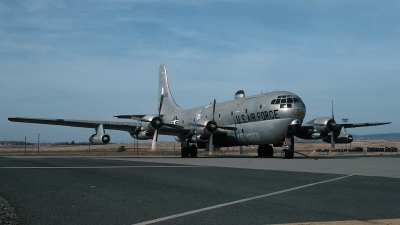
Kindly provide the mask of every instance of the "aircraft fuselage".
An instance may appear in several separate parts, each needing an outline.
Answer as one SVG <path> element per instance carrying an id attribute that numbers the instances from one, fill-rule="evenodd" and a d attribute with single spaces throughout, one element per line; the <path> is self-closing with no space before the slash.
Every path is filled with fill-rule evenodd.
<path id="1" fill-rule="evenodd" d="M 220 137 L 214 141 L 216 146 L 229 146 L 269 144 L 277 143 L 286 137 L 286 133 L 290 124 L 295 120 L 299 120 L 301 125 L 305 116 L 306 108 L 301 99 L 296 95 L 290 92 L 284 91 L 271 91 L 273 92 L 264 93 L 247 97 L 241 97 L 228 101 L 216 103 L 215 108 L 214 120 L 218 126 L 236 127 L 236 130 L 229 130 L 219 129 L 214 133 Z M 187 133 L 191 132 L 195 135 L 201 135 L 204 128 L 189 125 L 192 123 L 203 124 L 213 120 L 213 102 L 208 105 L 186 110 L 178 110 L 163 115 L 163 122 L 184 126 Z M 172 134 L 172 129 L 166 128 L 161 128 L 160 133 Z M 178 136 L 183 134 L 177 133 Z"/>

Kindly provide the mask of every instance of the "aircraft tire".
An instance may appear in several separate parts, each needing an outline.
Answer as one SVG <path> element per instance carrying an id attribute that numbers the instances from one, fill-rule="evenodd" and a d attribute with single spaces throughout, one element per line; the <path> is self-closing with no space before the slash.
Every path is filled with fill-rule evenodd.
<path id="1" fill-rule="evenodd" d="M 259 145 L 258 150 L 257 152 L 259 157 L 273 157 L 273 148 L 272 146 L 268 144 L 263 144 L 265 145 Z"/>
<path id="2" fill-rule="evenodd" d="M 281 156 L 283 159 L 293 159 L 294 157 L 294 152 L 289 150 L 285 150 L 287 149 L 283 150 L 282 149 Z"/>
<path id="3" fill-rule="evenodd" d="M 182 148 L 181 151 L 181 157 L 183 158 L 184 157 L 188 157 L 190 152 L 190 149 L 188 148 Z"/>
<path id="4" fill-rule="evenodd" d="M 265 157 L 266 156 L 265 145 L 259 145 L 257 152 L 259 157 Z"/>
<path id="5" fill-rule="evenodd" d="M 289 159 L 293 159 L 294 157 L 294 151 L 287 150 L 287 158 Z"/>
<path id="6" fill-rule="evenodd" d="M 274 146 L 272 146 L 268 144 L 267 146 L 266 144 L 266 157 L 273 157 L 274 152 L 273 147 Z"/>
<path id="7" fill-rule="evenodd" d="M 281 158 L 286 159 L 287 158 L 287 154 L 288 154 L 287 150 L 282 150 L 281 154 Z"/>
<path id="8" fill-rule="evenodd" d="M 198 149 L 197 151 L 197 146 L 195 145 L 191 145 L 189 148 L 189 153 L 191 157 L 197 157 Z"/>

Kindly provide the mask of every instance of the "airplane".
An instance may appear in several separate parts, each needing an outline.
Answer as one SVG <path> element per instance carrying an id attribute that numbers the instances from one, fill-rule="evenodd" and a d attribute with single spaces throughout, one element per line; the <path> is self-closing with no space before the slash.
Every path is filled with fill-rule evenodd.
<path id="1" fill-rule="evenodd" d="M 290 159 L 294 157 L 294 136 L 304 139 L 320 139 L 338 143 L 348 143 L 352 141 L 352 136 L 347 134 L 341 134 L 339 129 L 344 128 L 383 125 L 391 122 L 351 124 L 336 124 L 332 113 L 332 117 L 320 117 L 312 120 L 302 125 L 306 112 L 306 106 L 300 97 L 292 92 L 284 91 L 272 91 L 246 97 L 244 91 L 240 90 L 235 93 L 234 99 L 217 103 L 215 99 L 210 104 L 190 109 L 183 109 L 178 106 L 173 98 L 169 87 L 166 67 L 162 63 L 159 68 L 158 93 L 158 114 L 126 115 L 117 115 L 116 118 L 134 120 L 130 122 L 99 121 L 37 118 L 11 117 L 7 120 L 14 122 L 34 123 L 77 127 L 94 128 L 96 133 L 89 137 L 89 141 L 93 144 L 108 144 L 111 139 L 109 135 L 105 133 L 105 129 L 117 130 L 129 132 L 132 137 L 139 140 L 152 140 L 152 149 L 156 148 L 158 135 L 167 135 L 174 136 L 175 140 L 181 143 L 181 157 L 196 157 L 199 149 L 207 149 L 211 155 L 215 148 L 235 146 L 258 145 L 258 157 L 273 157 L 274 152 L 273 147 L 282 147 L 281 158 Z"/>

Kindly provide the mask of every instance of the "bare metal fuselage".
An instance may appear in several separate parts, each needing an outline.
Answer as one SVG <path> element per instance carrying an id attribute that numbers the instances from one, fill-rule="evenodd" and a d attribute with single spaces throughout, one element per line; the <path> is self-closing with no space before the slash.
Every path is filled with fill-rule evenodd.
<path id="1" fill-rule="evenodd" d="M 243 97 L 228 101 L 217 103 L 215 106 L 214 120 L 218 126 L 225 126 L 236 127 L 236 130 L 230 130 L 218 129 L 215 133 L 217 137 L 214 141 L 215 145 L 222 146 L 234 146 L 249 145 L 272 144 L 276 143 L 284 139 L 287 135 L 288 126 L 295 120 L 302 122 L 305 116 L 306 110 L 305 106 L 298 96 L 290 92 L 282 91 L 275 91 L 247 97 Z M 160 134 L 170 134 L 175 132 L 175 136 L 184 136 L 190 132 L 196 137 L 196 135 L 201 135 L 203 139 L 207 138 L 207 134 L 202 130 L 205 128 L 189 125 L 192 123 L 204 124 L 208 121 L 213 121 L 213 102 L 208 105 L 186 110 L 179 109 L 169 113 L 164 114 L 163 119 L 164 123 L 169 123 L 184 126 L 184 130 L 177 130 L 165 127 L 159 130 Z M 273 100 L 281 99 L 284 95 L 286 103 L 272 104 Z M 296 102 L 292 99 L 299 99 Z"/>

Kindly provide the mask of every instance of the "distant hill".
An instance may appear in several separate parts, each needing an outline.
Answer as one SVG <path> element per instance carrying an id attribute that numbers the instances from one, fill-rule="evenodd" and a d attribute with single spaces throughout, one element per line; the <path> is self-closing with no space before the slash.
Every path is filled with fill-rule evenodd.
<path id="1" fill-rule="evenodd" d="M 385 134 L 380 134 L 362 135 L 356 135 L 352 134 L 354 140 L 400 140 L 400 133 L 389 133 Z"/>

